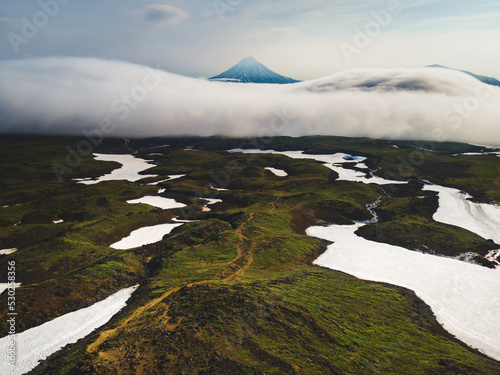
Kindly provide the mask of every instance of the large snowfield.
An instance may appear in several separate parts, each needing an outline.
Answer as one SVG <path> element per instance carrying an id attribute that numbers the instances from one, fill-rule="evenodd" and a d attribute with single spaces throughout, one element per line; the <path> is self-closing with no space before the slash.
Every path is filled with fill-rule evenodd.
<path id="1" fill-rule="evenodd" d="M 439 208 L 433 217 L 436 221 L 451 225 L 457 226 L 473 232 L 486 239 L 491 239 L 500 245 L 500 206 L 496 206 L 487 204 L 480 204 L 472 202 L 468 200 L 471 196 L 456 189 L 435 185 L 425 185 L 423 190 L 430 191 L 434 191 L 439 193 Z"/>
<path id="2" fill-rule="evenodd" d="M 90 185 L 96 184 L 105 181 L 125 180 L 127 181 L 134 182 L 147 177 L 155 177 L 158 175 L 142 175 L 138 173 L 156 166 L 143 159 L 137 158 L 132 155 L 127 154 L 123 155 L 113 154 L 100 154 L 94 153 L 94 159 L 100 161 L 110 161 L 119 163 L 123 166 L 114 170 L 110 173 L 100 177 L 94 180 L 90 179 L 84 179 L 79 181 L 79 183 Z"/>

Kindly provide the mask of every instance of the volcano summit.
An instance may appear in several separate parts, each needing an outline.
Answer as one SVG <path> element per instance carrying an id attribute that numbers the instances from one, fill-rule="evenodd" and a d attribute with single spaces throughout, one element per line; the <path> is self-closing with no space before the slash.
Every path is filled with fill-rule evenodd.
<path id="1" fill-rule="evenodd" d="M 300 81 L 287 77 L 285 77 L 274 72 L 256 60 L 252 57 L 248 57 L 243 59 L 237 64 L 228 70 L 216 76 L 209 78 L 211 80 L 246 83 L 260 83 L 283 84 L 287 84 L 300 82 Z"/>

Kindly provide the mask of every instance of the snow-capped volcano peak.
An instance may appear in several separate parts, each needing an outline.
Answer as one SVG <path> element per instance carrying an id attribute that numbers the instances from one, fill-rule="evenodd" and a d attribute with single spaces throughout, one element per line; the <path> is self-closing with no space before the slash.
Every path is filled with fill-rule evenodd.
<path id="1" fill-rule="evenodd" d="M 262 83 L 285 84 L 300 82 L 291 78 L 280 75 L 272 71 L 252 57 L 251 56 L 243 59 L 237 64 L 220 75 L 210 78 L 210 80 L 227 81 L 247 83 Z"/>
<path id="2" fill-rule="evenodd" d="M 263 65 L 256 60 L 256 59 L 251 56 L 244 58 L 237 64 L 240 65 L 248 65 L 246 66 L 255 65 Z"/>

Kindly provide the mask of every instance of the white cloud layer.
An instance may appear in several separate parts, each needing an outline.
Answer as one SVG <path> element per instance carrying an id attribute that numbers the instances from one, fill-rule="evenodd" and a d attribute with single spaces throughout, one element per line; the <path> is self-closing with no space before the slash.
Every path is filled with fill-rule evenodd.
<path id="1" fill-rule="evenodd" d="M 70 134 L 81 135 L 83 131 L 99 129 L 108 135 L 141 137 L 177 135 L 224 135 L 228 136 L 313 135 L 367 136 L 377 138 L 400 139 L 450 140 L 481 144 L 500 145 L 498 126 L 500 119 L 500 89 L 485 85 L 464 73 L 436 68 L 410 69 L 361 69 L 347 71 L 321 79 L 290 85 L 261 85 L 213 82 L 185 77 L 138 65 L 117 61 L 77 58 L 44 58 L 0 62 L 0 133 Z"/>

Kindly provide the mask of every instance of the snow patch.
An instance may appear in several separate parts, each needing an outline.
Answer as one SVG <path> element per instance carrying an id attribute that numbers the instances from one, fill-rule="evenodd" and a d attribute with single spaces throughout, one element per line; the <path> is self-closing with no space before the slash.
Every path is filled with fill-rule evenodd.
<path id="1" fill-rule="evenodd" d="M 275 175 L 279 177 L 284 177 L 288 176 L 287 172 L 286 172 L 283 170 L 270 167 L 266 167 L 265 169 L 270 171 Z"/>
<path id="2" fill-rule="evenodd" d="M 172 222 L 183 223 L 192 223 L 198 221 L 196 220 L 183 220 L 175 218 L 174 218 L 170 220 L 174 221 Z"/>
<path id="3" fill-rule="evenodd" d="M 457 156 L 461 155 L 466 156 L 475 156 L 492 155 L 498 155 L 496 156 L 500 157 L 500 152 L 487 152 L 477 153 L 472 152 L 468 153 L 455 154 L 452 156 Z"/>
<path id="4" fill-rule="evenodd" d="M 152 185 L 154 186 L 164 182 L 171 181 L 177 179 L 179 179 L 185 176 L 186 176 L 186 174 L 182 174 L 180 175 L 171 175 L 166 179 L 161 180 L 156 182 L 150 183 L 148 183 L 148 185 Z"/>
<path id="5" fill-rule="evenodd" d="M 205 212 L 210 212 L 211 210 L 208 206 L 218 203 L 224 202 L 220 199 L 212 198 L 201 198 L 204 200 L 209 202 L 203 206 L 202 211 Z"/>
<path id="6" fill-rule="evenodd" d="M 170 147 L 170 145 L 166 144 L 164 145 L 155 146 L 148 148 L 152 150 L 152 149 L 156 149 L 166 147 Z M 160 154 L 158 155 L 162 155 L 164 154 Z"/>
<path id="7" fill-rule="evenodd" d="M 211 185 L 210 188 L 217 191 L 229 191 L 229 189 L 222 188 L 218 188 Z"/>
<path id="8" fill-rule="evenodd" d="M 140 175 L 139 173 L 155 166 L 155 165 L 146 160 L 129 155 L 100 154 L 94 153 L 94 159 L 100 161 L 111 161 L 120 163 L 122 166 L 119 168 L 114 170 L 110 173 L 100 177 L 96 180 L 88 179 L 80 179 L 79 183 L 90 185 L 96 184 L 105 181 L 109 181 L 124 180 L 134 182 L 149 177 L 155 177 L 158 175 Z"/>
<path id="9" fill-rule="evenodd" d="M 147 204 L 154 207 L 160 208 L 165 210 L 169 209 L 182 208 L 187 206 L 182 203 L 178 202 L 173 199 L 156 196 L 144 196 L 144 197 L 137 199 L 127 201 L 127 203 L 132 204 Z"/>
<path id="10" fill-rule="evenodd" d="M 7 283 L 0 283 L 0 294 L 1 294 L 6 290 L 8 289 L 11 284 Z M 15 283 L 14 286 L 14 288 L 19 288 L 21 285 L 21 283 Z"/>
<path id="11" fill-rule="evenodd" d="M 145 227 L 132 231 L 130 235 L 115 243 L 109 246 L 112 248 L 119 250 L 128 250 L 145 245 L 155 243 L 161 241 L 165 235 L 169 234 L 173 229 L 182 225 L 182 223 L 174 224 L 167 224 L 169 223 Z"/>
<path id="12" fill-rule="evenodd" d="M 468 200 L 471 196 L 457 189 L 445 187 L 437 185 L 425 185 L 423 191 L 434 191 L 439 193 L 439 207 L 433 217 L 435 221 L 441 222 L 447 224 L 457 226 L 475 233 L 486 239 L 491 239 L 500 245 L 500 206 L 475 203 Z"/>
<path id="13" fill-rule="evenodd" d="M 15 248 L 12 248 L 8 249 L 4 249 L 0 250 L 0 255 L 9 255 L 17 251 L 19 249 Z"/>
<path id="14" fill-rule="evenodd" d="M 66 314 L 48 322 L 15 335 L 15 339 L 17 350 L 17 365 L 10 374 L 23 374 L 30 371 L 37 366 L 39 361 L 43 360 L 67 345 L 73 343 L 89 334 L 106 323 L 118 312 L 125 306 L 127 301 L 138 286 L 136 286 L 121 290 L 102 301 L 98 302 L 91 306 L 77 311 Z M 2 363 L 7 364 L 7 358 L 8 348 L 11 341 L 9 335 L 0 339 L 0 351 L 2 358 Z"/>

